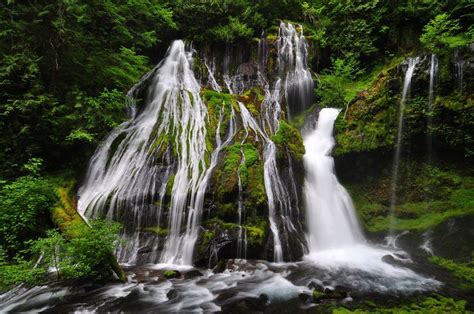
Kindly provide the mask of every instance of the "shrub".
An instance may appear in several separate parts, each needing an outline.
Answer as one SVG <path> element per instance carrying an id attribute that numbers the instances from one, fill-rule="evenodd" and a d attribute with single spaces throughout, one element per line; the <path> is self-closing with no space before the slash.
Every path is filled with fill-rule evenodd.
<path id="1" fill-rule="evenodd" d="M 114 222 L 105 220 L 97 220 L 91 222 L 91 228 L 85 225 L 71 226 L 67 231 L 75 234 L 74 238 L 69 239 L 55 230 L 50 230 L 45 238 L 39 239 L 32 244 L 32 251 L 37 254 L 43 254 L 42 266 L 47 267 L 55 267 L 58 277 L 64 280 L 74 280 L 89 279 L 94 281 L 98 281 L 109 278 L 112 273 L 113 252 L 119 240 L 118 233 L 120 225 Z"/>
<path id="2" fill-rule="evenodd" d="M 49 211 L 57 200 L 55 193 L 47 181 L 41 178 L 28 175 L 17 179 L 4 185 L 0 190 L 0 244 L 6 252 L 6 258 L 11 259 L 20 251 L 27 248 L 26 241 L 36 238 L 44 233 L 45 228 L 49 225 Z"/>

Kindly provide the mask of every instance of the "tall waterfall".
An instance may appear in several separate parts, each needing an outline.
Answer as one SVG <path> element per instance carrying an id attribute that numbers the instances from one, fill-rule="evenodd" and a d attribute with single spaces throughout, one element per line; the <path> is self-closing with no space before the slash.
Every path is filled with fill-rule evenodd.
<path id="1" fill-rule="evenodd" d="M 194 76 L 190 66 L 191 54 L 186 51 L 183 41 L 177 40 L 170 47 L 165 58 L 152 75 L 150 90 L 144 108 L 123 125 L 112 132 L 92 158 L 86 180 L 79 192 L 79 212 L 88 217 L 94 218 L 105 216 L 126 222 L 126 229 L 135 231 L 144 225 L 151 218 L 155 224 L 160 221 L 161 211 L 159 201 L 156 210 L 145 210 L 162 199 L 172 172 L 174 172 L 168 222 L 169 231 L 160 261 L 167 263 L 188 264 L 192 262 L 193 249 L 197 237 L 205 190 L 212 170 L 216 162 L 214 154 L 211 158 L 211 164 L 206 163 L 206 138 L 207 110 L 200 97 L 200 86 Z M 125 250 L 119 260 L 134 262 L 137 246 L 134 250 Z M 130 216 L 131 222 L 123 218 Z M 219 144 L 217 150 L 223 146 Z"/>
<path id="2" fill-rule="evenodd" d="M 330 154 L 335 143 L 332 136 L 334 123 L 340 111 L 339 109 L 325 108 L 320 111 L 316 129 L 305 136 L 304 141 L 306 152 L 304 156 L 304 162 L 306 173 L 304 189 L 308 223 L 310 252 L 315 252 L 330 249 L 352 246 L 365 241 L 363 237 L 350 196 L 343 186 L 339 183 L 334 171 L 334 160 Z"/>
<path id="3" fill-rule="evenodd" d="M 403 134 L 404 114 L 406 101 L 409 94 L 412 80 L 413 74 L 415 70 L 416 66 L 420 60 L 419 56 L 414 58 L 408 58 L 408 67 L 405 73 L 404 83 L 400 102 L 399 111 L 397 138 L 394 156 L 393 166 L 392 173 L 391 192 L 390 209 L 390 215 L 392 220 L 393 217 L 397 200 L 397 190 L 399 170 L 399 166 L 402 146 L 401 148 Z"/>
<path id="4" fill-rule="evenodd" d="M 278 43 L 278 65 L 279 75 L 284 83 L 285 98 L 287 103 L 288 111 L 290 116 L 298 113 L 312 105 L 314 84 L 311 74 L 307 67 L 307 43 L 303 34 L 303 28 L 300 26 L 295 27 L 294 24 L 281 22 L 279 32 Z"/>

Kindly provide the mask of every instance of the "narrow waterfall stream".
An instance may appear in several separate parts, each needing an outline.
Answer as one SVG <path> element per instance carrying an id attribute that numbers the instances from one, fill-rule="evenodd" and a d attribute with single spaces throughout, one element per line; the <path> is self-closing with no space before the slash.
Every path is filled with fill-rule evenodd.
<path id="1" fill-rule="evenodd" d="M 394 215 L 395 209 L 397 202 L 397 191 L 398 183 L 399 169 L 402 147 L 402 142 L 404 121 L 405 107 L 407 98 L 409 94 L 412 80 L 413 74 L 417 65 L 420 60 L 420 57 L 416 57 L 414 58 L 408 58 L 408 67 L 406 71 L 404 80 L 402 93 L 400 102 L 396 143 L 394 156 L 392 174 L 391 190 L 390 207 L 390 219 L 394 219 Z M 388 234 L 392 235 L 393 231 L 391 228 Z"/>
<path id="2" fill-rule="evenodd" d="M 312 105 L 314 84 L 311 74 L 307 67 L 307 60 L 308 56 L 306 39 L 303 34 L 303 30 L 302 26 L 294 26 L 293 24 L 281 22 L 280 26 L 278 42 L 278 60 L 277 58 L 279 74 L 284 83 L 285 97 L 287 101 L 289 109 L 288 114 L 291 116 L 298 113 Z"/>

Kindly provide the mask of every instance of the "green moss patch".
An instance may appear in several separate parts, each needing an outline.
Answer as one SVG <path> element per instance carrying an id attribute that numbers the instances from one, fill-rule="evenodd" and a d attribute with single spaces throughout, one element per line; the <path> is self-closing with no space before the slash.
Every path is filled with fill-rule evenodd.
<path id="1" fill-rule="evenodd" d="M 438 265 L 452 272 L 455 277 L 460 280 L 462 288 L 467 289 L 474 289 L 474 261 L 473 259 L 474 255 L 474 251 L 471 258 L 470 262 L 463 263 L 457 262 L 449 259 L 445 259 L 437 256 L 433 256 L 429 258 L 430 262 Z"/>
<path id="2" fill-rule="evenodd" d="M 271 138 L 273 142 L 281 148 L 284 144 L 288 148 L 292 156 L 296 160 L 302 160 L 305 150 L 301 134 L 298 130 L 291 125 L 284 121 L 280 120 L 279 128 L 275 134 Z"/>
<path id="3" fill-rule="evenodd" d="M 356 184 L 348 187 L 353 197 L 356 208 L 366 229 L 371 232 L 377 232 L 388 230 L 391 224 L 394 230 L 414 230 L 421 231 L 435 226 L 450 218 L 474 214 L 474 178 L 469 176 L 463 176 L 456 171 L 443 168 L 433 167 L 417 163 L 411 163 L 407 161 L 402 171 L 400 181 L 404 184 L 399 190 L 397 195 L 398 203 L 395 209 L 393 220 L 389 216 L 389 208 L 391 192 L 390 175 L 383 175 L 373 182 Z"/>

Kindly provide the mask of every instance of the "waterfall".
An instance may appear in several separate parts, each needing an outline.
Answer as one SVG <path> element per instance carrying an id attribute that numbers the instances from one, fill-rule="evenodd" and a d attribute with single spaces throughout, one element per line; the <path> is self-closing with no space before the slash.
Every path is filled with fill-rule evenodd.
<path id="1" fill-rule="evenodd" d="M 309 70 L 307 66 L 307 43 L 303 34 L 303 28 L 300 26 L 295 27 L 294 24 L 281 22 L 280 24 L 279 35 L 277 43 L 278 57 L 277 61 L 278 65 L 279 76 L 284 82 L 284 88 L 288 114 L 290 117 L 298 113 L 312 105 L 314 84 Z"/>
<path id="2" fill-rule="evenodd" d="M 404 83 L 400 102 L 399 111 L 397 138 L 394 157 L 392 173 L 391 191 L 390 210 L 390 216 L 393 220 L 395 211 L 396 201 L 398 180 L 401 151 L 402 138 L 403 134 L 404 115 L 406 100 L 410 91 L 411 84 L 414 71 L 420 59 L 418 56 L 414 58 L 408 58 L 408 67 L 405 73 Z"/>
<path id="3" fill-rule="evenodd" d="M 460 90 L 462 91 L 464 68 L 465 62 L 459 51 L 459 47 L 458 49 L 457 47 L 454 53 L 455 73 L 455 78 Z"/>
<path id="4" fill-rule="evenodd" d="M 242 122 L 247 134 L 248 134 L 248 130 L 252 130 L 256 136 L 261 138 L 264 142 L 264 151 L 263 155 L 264 161 L 264 180 L 265 190 L 267 197 L 269 212 L 270 231 L 271 231 L 273 237 L 274 251 L 274 262 L 283 262 L 283 252 L 280 233 L 277 223 L 278 223 L 277 218 L 278 205 L 285 209 L 281 216 L 287 213 L 290 204 L 289 196 L 283 184 L 279 174 L 276 162 L 276 147 L 267 134 L 258 124 L 246 107 L 241 103 L 239 101 L 239 106 L 241 113 Z"/>
<path id="5" fill-rule="evenodd" d="M 334 123 L 340 111 L 339 109 L 325 108 L 320 111 L 316 129 L 306 135 L 304 141 L 306 152 L 304 156 L 304 162 L 306 173 L 304 188 L 309 234 L 309 241 L 310 253 L 318 251 L 349 246 L 365 242 L 357 219 L 352 201 L 348 193 L 338 181 L 334 171 L 334 161 L 330 154 L 335 143 L 332 135 Z"/>
<path id="6" fill-rule="evenodd" d="M 222 92 L 221 81 L 230 94 L 238 94 L 254 86 L 262 86 L 264 93 L 259 115 L 254 117 L 242 103 L 238 103 L 239 110 L 230 112 L 221 110 L 217 124 L 214 147 L 209 151 L 209 139 L 215 137 L 207 131 L 210 125 L 208 111 L 200 96 L 201 87 L 192 70 L 192 49 L 186 49 L 183 41 L 177 40 L 172 43 L 163 61 L 129 92 L 131 100 L 143 99 L 137 107 L 132 106 L 132 114 L 129 120 L 112 131 L 97 150 L 90 162 L 86 178 L 79 191 L 78 211 L 87 219 L 106 218 L 124 223 L 123 241 L 117 251 L 119 261 L 126 263 L 157 263 L 187 265 L 191 264 L 199 233 L 205 193 L 222 150 L 231 143 L 238 132 L 237 121 L 241 120 L 246 135 L 241 141 L 241 163 L 246 163 L 243 148 L 249 132 L 253 132 L 252 140 L 262 143 L 263 180 L 268 206 L 268 219 L 275 262 L 282 262 L 284 253 L 291 251 L 290 243 L 294 238 L 300 241 L 293 221 L 296 217 L 293 193 L 296 189 L 293 177 L 284 181 L 277 162 L 277 145 L 271 140 L 280 127 L 280 120 L 284 115 L 281 104 L 285 101 L 288 110 L 298 104 L 305 106 L 311 98 L 313 83 L 306 65 L 307 45 L 300 26 L 295 28 L 292 24 L 281 23 L 276 53 L 278 61 L 278 75 L 271 82 L 264 75 L 270 50 L 263 34 L 258 47 L 259 60 L 256 65 L 243 61 L 242 51 L 237 51 L 236 60 L 238 68 L 231 67 L 231 48 L 226 48 L 223 71 L 216 70 L 215 57 L 203 58 L 204 69 L 207 73 L 205 85 L 218 92 Z M 245 257 L 247 232 L 245 228 L 245 211 L 242 182 L 238 181 L 237 217 L 239 226 L 237 244 L 237 257 Z M 226 136 L 221 139 L 221 126 L 230 114 Z M 292 175 L 291 163 L 285 176 Z"/>
<path id="7" fill-rule="evenodd" d="M 350 196 L 343 186 L 339 183 L 334 171 L 334 161 L 331 155 L 335 142 L 332 134 L 335 121 L 341 109 L 325 108 L 320 111 L 318 121 L 315 129 L 305 134 L 304 141 L 306 152 L 304 156 L 304 163 L 306 174 L 304 186 L 305 202 L 307 216 L 309 252 L 304 259 L 312 264 L 316 265 L 332 276 L 343 274 L 351 282 L 358 277 L 350 274 L 351 270 L 367 274 L 364 280 L 380 277 L 384 285 L 391 281 L 400 286 L 427 284 L 436 287 L 439 283 L 434 280 L 423 277 L 407 268 L 392 265 L 383 261 L 389 257 L 399 261 L 409 258 L 407 254 L 399 249 L 375 246 L 366 242 L 357 219 L 355 209 Z"/>
<path id="8" fill-rule="evenodd" d="M 222 89 L 217 82 L 214 75 L 215 71 L 215 64 L 214 60 L 211 64 L 211 68 L 208 64 L 205 58 L 203 61 L 208 73 L 208 83 L 211 88 L 215 91 L 220 92 L 222 92 Z"/>
<path id="9" fill-rule="evenodd" d="M 169 180 L 173 177 L 168 223 L 168 234 L 161 257 L 162 263 L 191 264 L 194 246 L 197 238 L 205 190 L 212 171 L 217 162 L 217 154 L 227 142 L 223 143 L 217 138 L 217 147 L 212 154 L 210 164 L 206 163 L 207 152 L 206 143 L 208 117 L 207 110 L 200 97 L 200 85 L 196 80 L 191 69 L 191 53 L 186 51 L 183 41 L 178 40 L 173 42 L 167 53 L 165 58 L 153 72 L 146 102 L 141 111 L 111 133 L 92 158 L 85 182 L 79 191 L 78 209 L 81 214 L 91 218 L 106 217 L 123 221 L 129 233 L 137 232 L 144 226 L 160 226 L 161 202 Z M 136 262 L 136 251 L 145 244 L 136 241 L 132 243 L 133 248 L 122 250 L 124 256 L 119 256 L 120 260 L 126 262 Z M 125 238 L 139 239 L 136 234 Z"/>

